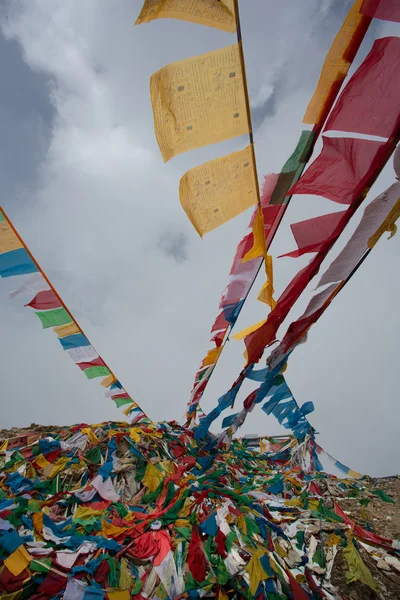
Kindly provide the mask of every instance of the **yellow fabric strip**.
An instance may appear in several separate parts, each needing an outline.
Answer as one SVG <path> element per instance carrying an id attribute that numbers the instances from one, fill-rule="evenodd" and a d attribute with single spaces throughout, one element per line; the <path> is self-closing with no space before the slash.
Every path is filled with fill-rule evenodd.
<path id="1" fill-rule="evenodd" d="M 4 560 L 4 564 L 11 573 L 15 576 L 19 576 L 30 563 L 32 559 L 28 553 L 23 545 L 22 545 L 9 556 Z"/>
<path id="2" fill-rule="evenodd" d="M 265 253 L 265 244 L 264 221 L 262 211 L 259 206 L 256 217 L 254 221 L 252 229 L 253 235 L 253 246 L 246 254 L 241 261 L 244 263 L 264 255 Z"/>
<path id="3" fill-rule="evenodd" d="M 160 483 L 164 478 L 164 474 L 155 467 L 152 463 L 148 463 L 144 476 L 142 480 L 143 485 L 146 487 L 152 492 L 156 490 Z"/>
<path id="4" fill-rule="evenodd" d="M 188 217 L 198 233 L 202 236 L 235 217 L 242 212 L 257 203 L 257 188 L 252 145 L 242 150 L 208 162 L 185 173 L 180 182 L 180 202 Z"/>
<path id="5" fill-rule="evenodd" d="M 263 325 L 266 323 L 267 319 L 265 319 L 261 321 L 248 327 L 233 335 L 232 334 L 232 338 L 238 341 L 240 341 L 244 339 L 247 335 L 249 335 L 257 330 Z"/>
<path id="6" fill-rule="evenodd" d="M 165 163 L 174 156 L 187 151 L 249 133 L 250 129 L 246 104 L 245 88 L 241 64 L 239 44 L 236 44 L 216 51 L 170 64 L 153 74 L 150 81 L 150 92 L 153 110 L 155 133 Z"/>
<path id="7" fill-rule="evenodd" d="M 307 124 L 314 124 L 318 123 L 324 111 L 325 103 L 329 96 L 333 85 L 337 82 L 344 79 L 351 64 L 344 58 L 354 35 L 361 22 L 364 17 L 360 14 L 360 10 L 363 0 L 356 0 L 351 8 L 326 57 L 316 89 L 306 111 L 303 122 Z"/>
<path id="8" fill-rule="evenodd" d="M 258 296 L 258 300 L 263 302 L 267 304 L 271 309 L 275 309 L 276 303 L 273 297 L 274 290 L 273 285 L 273 271 L 272 256 L 268 255 L 265 261 L 265 265 L 267 281 L 264 283 Z"/>
<path id="9" fill-rule="evenodd" d="M 209 350 L 204 360 L 203 359 L 202 367 L 209 365 L 212 365 L 216 363 L 222 351 L 222 346 Z"/>
<path id="10" fill-rule="evenodd" d="M 107 388 L 114 384 L 116 380 L 115 376 L 112 374 L 111 374 L 105 378 L 101 381 L 101 384 L 102 386 Z"/>
<path id="11" fill-rule="evenodd" d="M 172 18 L 191 22 L 220 29 L 227 32 L 234 33 L 236 30 L 236 22 L 234 0 L 145 0 L 143 7 L 135 24 L 136 25 L 149 22 L 156 19 L 165 18 Z"/>
<path id="12" fill-rule="evenodd" d="M 53 330 L 58 336 L 60 338 L 75 334 L 80 333 L 80 330 L 74 321 L 65 325 L 54 327 Z"/>
<path id="13" fill-rule="evenodd" d="M 15 234 L 13 230 L 10 226 L 7 220 L 0 220 L 0 254 L 6 253 L 16 249 L 23 248 L 23 245 Z"/>
<path id="14" fill-rule="evenodd" d="M 382 235 L 386 232 L 390 233 L 389 239 L 395 235 L 397 231 L 397 227 L 395 223 L 400 216 L 400 197 L 386 218 L 382 223 L 373 236 L 370 237 L 368 241 L 368 246 L 371 250 L 374 247 Z"/>

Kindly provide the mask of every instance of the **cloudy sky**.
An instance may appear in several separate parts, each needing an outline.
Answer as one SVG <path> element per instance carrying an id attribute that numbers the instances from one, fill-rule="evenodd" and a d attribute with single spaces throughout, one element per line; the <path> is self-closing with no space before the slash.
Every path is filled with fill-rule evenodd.
<path id="1" fill-rule="evenodd" d="M 184 154 L 164 165 L 155 139 L 149 95 L 149 76 L 166 64 L 232 44 L 236 40 L 230 34 L 184 22 L 163 20 L 133 28 L 141 0 L 85 0 L 78 2 L 59 0 L 3 0 L 1 7 L 0 64 L 2 87 L 0 98 L 0 202 L 97 350 L 114 370 L 128 391 L 153 419 L 182 419 L 197 367 L 209 347 L 209 333 L 237 244 L 247 229 L 248 212 L 200 239 L 181 209 L 178 197 L 179 179 L 187 169 L 245 146 L 248 140 L 240 138 Z M 353 469 L 374 474 L 389 474 L 398 471 L 398 383 L 397 336 L 399 324 L 398 236 L 389 242 L 382 239 L 349 286 L 343 291 L 291 359 L 286 377 L 299 403 L 312 400 L 317 408 L 310 419 L 319 432 L 318 441 L 326 450 Z M 270 0 L 253 0 L 242 3 L 242 26 L 260 176 L 279 171 L 295 145 L 302 128 L 301 121 L 329 46 L 351 4 L 350 0 L 314 0 L 280 3 Z M 3 279 L 0 284 L 1 427 L 43 423 L 69 424 L 121 418 L 121 413 L 104 396 L 98 383 L 88 381 L 61 349 L 52 331 L 42 331 L 38 319 L 7 294 L 13 283 Z M 295 196 L 272 248 L 273 257 L 295 248 L 289 223 L 343 208 L 320 197 Z M 243 342 L 229 342 L 203 399 L 204 410 L 210 410 L 232 383 L 243 365 Z M 274 261 L 277 296 L 309 258 L 298 259 L 285 258 Z M 266 306 L 255 299 L 263 280 L 258 281 L 241 315 L 237 331 L 265 317 Z M 277 434 L 284 430 L 258 408 L 247 421 L 242 433 Z M 396 24 L 374 22 L 356 60 L 359 65 L 375 38 L 399 33 Z M 369 201 L 395 180 L 389 164 L 369 195 Z M 294 308 L 281 332 L 301 313 L 317 281 Z M 361 217 L 358 213 L 346 232 L 346 240 Z M 341 242 L 327 259 L 325 268 L 343 246 Z M 252 388 L 244 386 L 239 402 Z"/>

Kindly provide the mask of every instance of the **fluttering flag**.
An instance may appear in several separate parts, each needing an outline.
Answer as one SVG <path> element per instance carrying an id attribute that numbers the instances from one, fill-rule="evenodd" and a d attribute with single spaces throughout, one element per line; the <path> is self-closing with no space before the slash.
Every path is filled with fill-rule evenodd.
<path id="1" fill-rule="evenodd" d="M 19 248 L 14 250 L 0 254 L 0 277 L 4 278 L 33 273 L 38 272 L 38 269 L 34 262 L 25 248 Z"/>
<path id="2" fill-rule="evenodd" d="M 290 225 L 294 237 L 299 250 L 297 250 L 284 254 L 279 257 L 299 257 L 306 253 L 318 252 L 322 248 L 323 244 L 331 238 L 338 226 L 340 226 L 340 221 L 344 216 L 346 211 L 339 211 L 341 212 L 332 213 L 295 223 Z"/>
<path id="3" fill-rule="evenodd" d="M 81 333 L 79 328 L 75 322 L 73 322 L 65 325 L 54 327 L 54 331 L 60 339 L 61 338 L 62 338 Z"/>
<path id="4" fill-rule="evenodd" d="M 179 192 L 181 204 L 191 222 L 201 237 L 257 203 L 257 187 L 253 148 L 250 146 L 242 150 L 208 162 L 187 172 L 181 179 Z"/>
<path id="5" fill-rule="evenodd" d="M 369 238 L 368 243 L 368 248 L 372 249 L 380 238 L 385 232 L 390 232 L 389 240 L 397 233 L 397 227 L 396 222 L 400 217 L 400 189 L 399 192 L 399 197 L 396 203 L 391 210 L 388 216 L 384 220 L 373 235 Z"/>
<path id="6" fill-rule="evenodd" d="M 9 293 L 10 298 L 14 298 L 20 296 L 33 296 L 40 291 L 44 291 L 49 289 L 49 285 L 46 281 L 41 273 L 35 272 L 27 278 L 23 277 L 23 283 L 17 289 L 10 292 Z"/>
<path id="7" fill-rule="evenodd" d="M 153 20 L 163 18 L 170 18 L 188 21 L 198 24 L 213 27 L 227 32 L 234 33 L 236 29 L 235 5 L 234 0 L 145 0 L 143 7 L 135 24 L 147 23 Z"/>
<path id="8" fill-rule="evenodd" d="M 8 222 L 0 211 L 0 254 L 4 254 L 23 247 L 23 245 L 16 235 Z"/>
<path id="9" fill-rule="evenodd" d="M 328 268 L 319 281 L 317 288 L 330 283 L 343 281 L 347 278 L 365 253 L 369 247 L 369 240 L 386 220 L 400 198 L 400 182 L 397 182 L 372 201 L 366 208 L 359 224 L 348 242 L 341 252 Z"/>
<path id="10" fill-rule="evenodd" d="M 54 309 L 37 312 L 35 313 L 41 321 L 44 329 L 57 326 L 60 326 L 71 323 L 72 321 L 71 315 L 68 313 L 64 307 Z"/>
<path id="11" fill-rule="evenodd" d="M 303 122 L 309 124 L 319 124 L 323 123 L 331 108 L 361 43 L 369 26 L 371 19 L 360 12 L 364 0 L 356 0 L 350 10 L 325 59 L 319 80 L 313 96 L 308 106 L 304 117 Z"/>
<path id="12" fill-rule="evenodd" d="M 293 194 L 308 194 L 322 196 L 340 204 L 350 204 L 359 194 L 369 174 L 371 165 L 383 144 L 379 142 L 355 138 L 333 138 L 323 136 L 323 150 L 289 192 Z"/>
<path id="13" fill-rule="evenodd" d="M 30 302 L 25 305 L 35 309 L 41 310 L 45 310 L 54 309 L 62 307 L 62 304 L 58 297 L 53 290 L 49 289 L 39 292 Z"/>
<path id="14" fill-rule="evenodd" d="M 269 206 L 286 205 L 290 199 L 289 190 L 297 181 L 310 157 L 315 139 L 315 135 L 313 131 L 309 130 L 303 130 L 301 134 L 300 138 L 294 151 L 284 165 L 279 175 L 268 204 Z"/>
<path id="15" fill-rule="evenodd" d="M 360 133 L 382 137 L 390 138 L 393 134 L 398 121 L 400 101 L 400 86 L 398 80 L 398 75 L 400 71 L 400 37 L 387 37 L 375 40 L 375 41 L 368 55 L 344 88 L 326 122 L 325 131 L 329 130 Z"/>
<path id="16" fill-rule="evenodd" d="M 150 81 L 150 91 L 153 110 L 156 137 L 165 163 L 174 156 L 187 151 L 249 133 L 250 127 L 246 101 L 246 94 L 241 62 L 239 45 L 236 44 L 216 51 L 170 64 L 153 74 Z"/>
<path id="17" fill-rule="evenodd" d="M 398 22 L 400 23 L 400 3 L 396 0 L 364 0 L 360 12 L 369 17 L 384 20 Z"/>

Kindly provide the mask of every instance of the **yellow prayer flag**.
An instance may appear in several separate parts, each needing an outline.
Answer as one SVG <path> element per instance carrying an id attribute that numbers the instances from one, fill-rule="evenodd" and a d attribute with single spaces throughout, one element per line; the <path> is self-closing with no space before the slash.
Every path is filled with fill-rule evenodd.
<path id="1" fill-rule="evenodd" d="M 208 352 L 202 363 L 202 367 L 215 364 L 217 361 L 222 351 L 222 346 L 211 349 Z"/>
<path id="2" fill-rule="evenodd" d="M 248 327 L 233 335 L 232 334 L 232 338 L 238 341 L 240 341 L 244 339 L 247 335 L 249 335 L 259 329 L 260 327 L 266 323 L 267 319 L 265 319 L 261 321 Z"/>
<path id="3" fill-rule="evenodd" d="M 159 18 L 171 18 L 188 21 L 195 23 L 220 29 L 224 31 L 232 33 L 236 31 L 236 21 L 234 0 L 145 0 L 143 7 L 137 20 L 135 25 L 146 23 Z"/>
<path id="4" fill-rule="evenodd" d="M 266 250 L 265 249 L 266 245 L 264 228 L 264 220 L 261 208 L 259 207 L 252 227 L 253 237 L 253 245 L 251 249 L 245 255 L 242 260 L 243 263 L 252 260 L 261 256 L 265 255 Z"/>
<path id="5" fill-rule="evenodd" d="M 191 222 L 201 237 L 257 203 L 257 186 L 252 145 L 242 150 L 208 162 L 185 173 L 180 182 L 179 194 L 181 204 Z"/>
<path id="6" fill-rule="evenodd" d="M 363 477 L 363 475 L 362 474 L 350 469 L 348 473 L 348 475 L 350 478 L 359 479 Z"/>
<path id="7" fill-rule="evenodd" d="M 139 443 L 141 439 L 142 431 L 138 428 L 132 428 L 130 431 L 130 436 L 129 436 L 134 442 Z"/>
<path id="8" fill-rule="evenodd" d="M 156 468 L 152 463 L 148 463 L 144 476 L 142 480 L 143 485 L 148 488 L 153 493 L 158 487 L 160 483 L 164 478 L 163 473 Z"/>
<path id="9" fill-rule="evenodd" d="M 395 223 L 400 216 L 400 197 L 388 215 L 374 234 L 369 238 L 368 243 L 368 248 L 372 249 L 376 244 L 382 235 L 386 232 L 390 233 L 389 239 L 395 235 L 397 231 L 397 227 Z"/>
<path id="10" fill-rule="evenodd" d="M 49 465 L 45 468 L 44 473 L 45 476 L 51 479 L 53 479 L 57 474 L 65 469 L 66 465 L 70 460 L 70 458 L 68 457 L 64 457 L 53 463 L 49 463 Z"/>
<path id="11" fill-rule="evenodd" d="M 6 253 L 16 249 L 23 248 L 23 245 L 20 241 L 11 227 L 7 220 L 0 220 L 0 254 Z"/>
<path id="12" fill-rule="evenodd" d="M 32 559 L 28 553 L 23 545 L 21 545 L 9 556 L 4 560 L 4 564 L 9 571 L 15 576 L 19 576 L 30 563 Z"/>
<path id="13" fill-rule="evenodd" d="M 0 446 L 0 453 L 6 452 L 7 450 L 8 444 L 8 440 L 5 440 Z"/>
<path id="14" fill-rule="evenodd" d="M 101 386 L 108 388 L 109 387 L 113 384 L 115 383 L 116 379 L 114 375 L 112 374 L 111 374 L 105 378 L 101 381 Z"/>
<path id="15" fill-rule="evenodd" d="M 72 322 L 65 325 L 54 327 L 53 330 L 58 336 L 59 338 L 63 338 L 67 336 L 76 334 L 81 333 L 80 330 L 75 322 Z"/>
<path id="16" fill-rule="evenodd" d="M 274 290 L 273 285 L 273 271 L 272 256 L 267 255 L 265 262 L 265 266 L 267 281 L 263 285 L 258 296 L 258 300 L 263 302 L 267 304 L 271 309 L 275 309 L 276 303 L 273 297 Z"/>
<path id="17" fill-rule="evenodd" d="M 130 572 L 127 559 L 121 557 L 120 562 L 120 574 L 119 585 L 121 589 L 125 590 L 129 590 L 133 584 L 133 580 L 130 574 Z"/>
<path id="18" fill-rule="evenodd" d="M 335 38 L 324 62 L 319 80 L 313 96 L 308 106 L 304 117 L 303 122 L 309 124 L 313 124 L 318 123 L 324 113 L 325 104 L 335 84 L 344 80 L 351 64 L 346 58 L 346 54 L 350 47 L 357 30 L 365 17 L 359 11 L 364 0 L 356 0 L 353 5 L 344 21 L 343 25 Z"/>
<path id="19" fill-rule="evenodd" d="M 107 589 L 107 597 L 111 600 L 130 600 L 131 596 L 130 592 L 127 590 L 116 589 L 112 590 L 111 589 Z"/>
<path id="20" fill-rule="evenodd" d="M 128 527 L 121 527 L 115 526 L 105 520 L 102 520 L 102 532 L 105 536 L 106 537 L 113 537 L 111 538 L 117 537 L 127 531 Z"/>
<path id="21" fill-rule="evenodd" d="M 19 600 L 20 597 L 23 591 L 23 589 L 21 589 L 15 592 L 5 593 L 3 593 L 1 595 L 1 599 L 4 600 Z"/>
<path id="22" fill-rule="evenodd" d="M 127 406 L 122 412 L 127 416 L 129 416 L 129 415 L 132 410 L 133 409 L 138 407 L 138 405 L 134 402 L 133 402 Z"/>
<path id="23" fill-rule="evenodd" d="M 37 464 L 40 468 L 45 469 L 51 464 L 45 457 L 42 453 L 35 458 L 35 464 Z"/>
<path id="24" fill-rule="evenodd" d="M 245 89 L 240 57 L 239 45 L 236 44 L 216 51 L 170 64 L 153 74 L 150 81 L 150 92 L 153 110 L 155 133 L 165 163 L 174 156 L 187 151 L 249 133 L 250 129 L 246 103 Z"/>
<path id="25" fill-rule="evenodd" d="M 34 526 L 34 530 L 37 535 L 41 537 L 43 526 L 43 513 L 41 512 L 36 512 L 38 513 L 33 513 L 32 517 L 32 521 Z"/>
<path id="26" fill-rule="evenodd" d="M 88 428 L 83 428 L 81 431 L 82 434 L 86 434 L 88 437 L 90 442 L 96 444 L 100 441 L 92 430 L 91 428 L 87 427 Z"/>

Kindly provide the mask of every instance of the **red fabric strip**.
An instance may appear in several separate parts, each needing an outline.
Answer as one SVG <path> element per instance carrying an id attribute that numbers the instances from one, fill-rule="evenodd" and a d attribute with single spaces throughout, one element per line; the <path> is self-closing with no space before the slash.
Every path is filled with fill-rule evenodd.
<path id="1" fill-rule="evenodd" d="M 400 70 L 400 37 L 388 37 L 376 40 L 366 58 L 351 78 L 341 94 L 326 123 L 325 131 L 330 130 L 361 133 L 383 137 L 391 137 L 399 117 L 400 97 L 400 88 L 398 77 Z"/>
<path id="2" fill-rule="evenodd" d="M 375 18 L 389 21 L 400 22 L 400 5 L 399 0 L 364 0 L 364 1 L 360 10 L 360 13 L 372 18 Z"/>
<path id="3" fill-rule="evenodd" d="M 320 154 L 290 191 L 289 194 L 308 194 L 321 196 L 342 204 L 350 204 L 358 197 L 365 185 L 370 172 L 370 166 L 383 144 L 375 141 L 352 138 L 330 138 L 323 136 L 323 148 Z"/>
<path id="4" fill-rule="evenodd" d="M 42 290 L 27 304 L 24 306 L 29 306 L 35 309 L 39 309 L 43 310 L 59 308 L 62 307 L 62 304 L 56 295 L 53 290 Z"/>
<path id="5" fill-rule="evenodd" d="M 99 357 L 97 357 L 97 358 L 90 362 L 88 362 L 76 363 L 79 368 L 83 371 L 89 368 L 97 366 L 106 366 L 103 360 Z"/>
<path id="6" fill-rule="evenodd" d="M 299 250 L 287 253 L 280 256 L 298 257 L 306 253 L 319 251 L 323 243 L 330 240 L 344 215 L 347 211 L 339 211 L 341 212 L 332 213 L 295 223 L 291 225 L 292 232 Z"/>
<path id="7" fill-rule="evenodd" d="M 216 318 L 211 330 L 211 332 L 219 331 L 222 330 L 226 330 L 226 329 L 229 325 L 230 324 L 226 321 L 223 310 Z"/>

